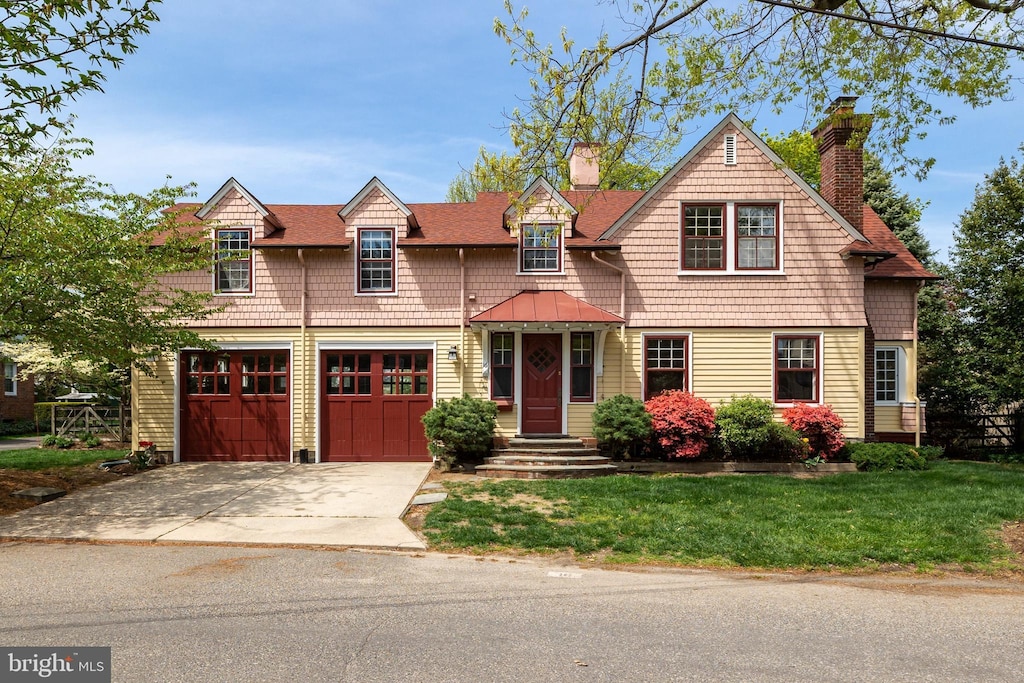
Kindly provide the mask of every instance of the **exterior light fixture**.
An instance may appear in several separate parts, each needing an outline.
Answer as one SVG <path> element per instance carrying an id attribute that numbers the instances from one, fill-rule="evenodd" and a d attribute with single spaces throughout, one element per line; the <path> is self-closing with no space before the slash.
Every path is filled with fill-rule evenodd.
<path id="1" fill-rule="evenodd" d="M 458 349 L 457 345 L 453 345 L 449 348 L 448 355 L 448 360 L 453 361 L 458 361 Z"/>

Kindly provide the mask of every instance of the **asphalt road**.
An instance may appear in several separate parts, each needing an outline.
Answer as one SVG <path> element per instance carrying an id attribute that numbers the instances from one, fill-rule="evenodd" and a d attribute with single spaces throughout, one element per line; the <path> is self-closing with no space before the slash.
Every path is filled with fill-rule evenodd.
<path id="1" fill-rule="evenodd" d="M 268 548 L 0 543 L 0 646 L 112 646 L 114 681 L 174 682 L 179 681 L 463 681 L 1014 681 L 1024 676 L 1024 584 L 982 580 L 942 580 L 926 577 L 871 578 L 691 571 L 616 572 L 563 566 L 554 561 Z"/>

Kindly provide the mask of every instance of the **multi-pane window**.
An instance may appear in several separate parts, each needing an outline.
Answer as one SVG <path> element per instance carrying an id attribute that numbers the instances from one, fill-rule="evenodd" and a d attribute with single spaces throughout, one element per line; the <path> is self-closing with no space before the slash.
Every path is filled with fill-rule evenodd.
<path id="1" fill-rule="evenodd" d="M 231 391 L 231 374 L 230 355 L 207 352 L 190 352 L 185 356 L 186 390 L 189 395 L 229 395 Z"/>
<path id="2" fill-rule="evenodd" d="M 252 255 L 250 246 L 251 232 L 246 229 L 225 229 L 216 231 L 215 274 L 215 285 L 217 293 L 250 293 L 252 289 Z"/>
<path id="3" fill-rule="evenodd" d="M 897 402 L 899 398 L 899 362 L 898 349 L 893 347 L 875 348 L 875 402 Z"/>
<path id="4" fill-rule="evenodd" d="M 17 395 L 17 365 L 14 363 L 4 363 L 4 395 L 13 396 Z"/>
<path id="5" fill-rule="evenodd" d="M 555 224 L 523 224 L 521 228 L 521 264 L 522 272 L 556 272 L 560 271 L 561 235 L 560 226 Z"/>
<path id="6" fill-rule="evenodd" d="M 424 395 L 429 393 L 429 378 L 428 353 L 384 353 L 383 359 L 382 394 L 387 395 Z"/>
<path id="7" fill-rule="evenodd" d="M 359 233 L 359 254 L 358 273 L 359 281 L 358 292 L 395 292 L 394 283 L 394 229 L 361 229 Z"/>
<path id="8" fill-rule="evenodd" d="M 494 332 L 491 337 L 491 361 L 490 365 L 491 399 L 512 399 L 514 395 L 514 334 L 509 332 Z"/>
<path id="9" fill-rule="evenodd" d="M 711 206 L 698 206 L 684 206 L 683 246 L 683 269 L 716 270 L 725 268 L 724 215 L 724 207 L 719 205 Z"/>
<path id="10" fill-rule="evenodd" d="M 371 395 L 371 353 L 331 353 L 326 355 L 326 380 L 325 393 L 329 395 Z"/>
<path id="11" fill-rule="evenodd" d="M 775 269 L 777 262 L 777 205 L 759 206 L 745 205 L 736 207 L 737 233 L 737 249 L 736 256 L 738 269 Z"/>
<path id="12" fill-rule="evenodd" d="M 288 383 L 288 355 L 283 353 L 246 353 L 241 356 L 241 394 L 248 395 L 286 394 Z"/>
<path id="13" fill-rule="evenodd" d="M 818 402 L 818 337 L 775 336 L 775 393 L 776 401 L 781 403 L 792 402 Z"/>
<path id="14" fill-rule="evenodd" d="M 581 402 L 592 401 L 594 397 L 594 335 L 590 332 L 571 333 L 570 400 Z"/>
<path id="15" fill-rule="evenodd" d="M 687 337 L 647 337 L 645 341 L 644 354 L 644 396 L 645 400 L 655 396 L 667 390 L 688 390 L 687 365 Z"/>

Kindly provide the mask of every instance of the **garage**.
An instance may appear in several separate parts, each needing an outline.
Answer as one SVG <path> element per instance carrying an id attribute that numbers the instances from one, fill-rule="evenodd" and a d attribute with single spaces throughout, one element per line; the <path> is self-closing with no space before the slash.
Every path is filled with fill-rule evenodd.
<path id="1" fill-rule="evenodd" d="M 290 461 L 290 353 L 286 350 L 242 350 L 226 352 L 189 351 L 182 354 L 181 381 L 181 461 Z"/>
<path id="2" fill-rule="evenodd" d="M 370 461 L 430 461 L 421 418 L 433 404 L 433 353 L 427 350 L 328 350 L 321 353 L 321 421 L 320 440 L 321 460 L 335 462 Z"/>

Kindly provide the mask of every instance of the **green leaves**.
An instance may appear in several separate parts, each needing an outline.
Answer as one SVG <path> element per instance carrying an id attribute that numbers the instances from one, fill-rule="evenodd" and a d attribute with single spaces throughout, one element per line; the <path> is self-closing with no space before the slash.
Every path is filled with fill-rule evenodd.
<path id="1" fill-rule="evenodd" d="M 162 275 L 210 269 L 210 248 L 192 234 L 200 227 L 163 210 L 191 192 L 191 187 L 166 186 L 145 195 L 118 195 L 91 177 L 74 174 L 71 161 L 90 151 L 84 141 L 62 140 L 51 149 L 26 152 L 0 170 L 0 340 L 25 339 L 46 344 L 56 354 L 126 368 L 135 365 L 145 366 L 147 356 L 203 342 L 184 326 L 189 318 L 203 318 L 211 312 L 209 293 L 184 292 L 162 285 Z M 160 248 L 151 247 L 157 234 L 166 238 Z"/>
<path id="2" fill-rule="evenodd" d="M 1021 46 L 1024 33 L 1015 3 L 999 18 L 977 7 L 983 0 L 913 0 L 830 3 L 854 18 L 817 14 L 751 0 L 726 8 L 694 0 L 682 3 L 614 3 L 621 22 L 621 41 L 613 44 L 607 31 L 597 37 L 590 48 L 582 48 L 563 30 L 557 48 L 540 42 L 526 23 L 528 14 L 506 2 L 507 21 L 495 21 L 496 32 L 512 47 L 513 62 L 524 64 L 533 74 L 525 108 L 512 112 L 508 126 L 528 168 L 564 140 L 615 141 L 608 160 L 656 158 L 665 136 L 676 136 L 698 118 L 733 111 L 748 118 L 767 107 L 776 112 L 797 106 L 807 112 L 808 120 L 819 120 L 829 102 L 839 94 L 858 95 L 871 102 L 874 125 L 871 143 L 898 170 L 925 175 L 933 160 L 910 156 L 907 143 L 922 136 L 924 126 L 956 121 L 936 104 L 946 96 L 978 108 L 1008 94 L 1009 52 L 945 37 L 917 33 L 907 29 L 962 35 Z M 856 19 L 880 20 L 893 26 L 864 23 Z"/>

